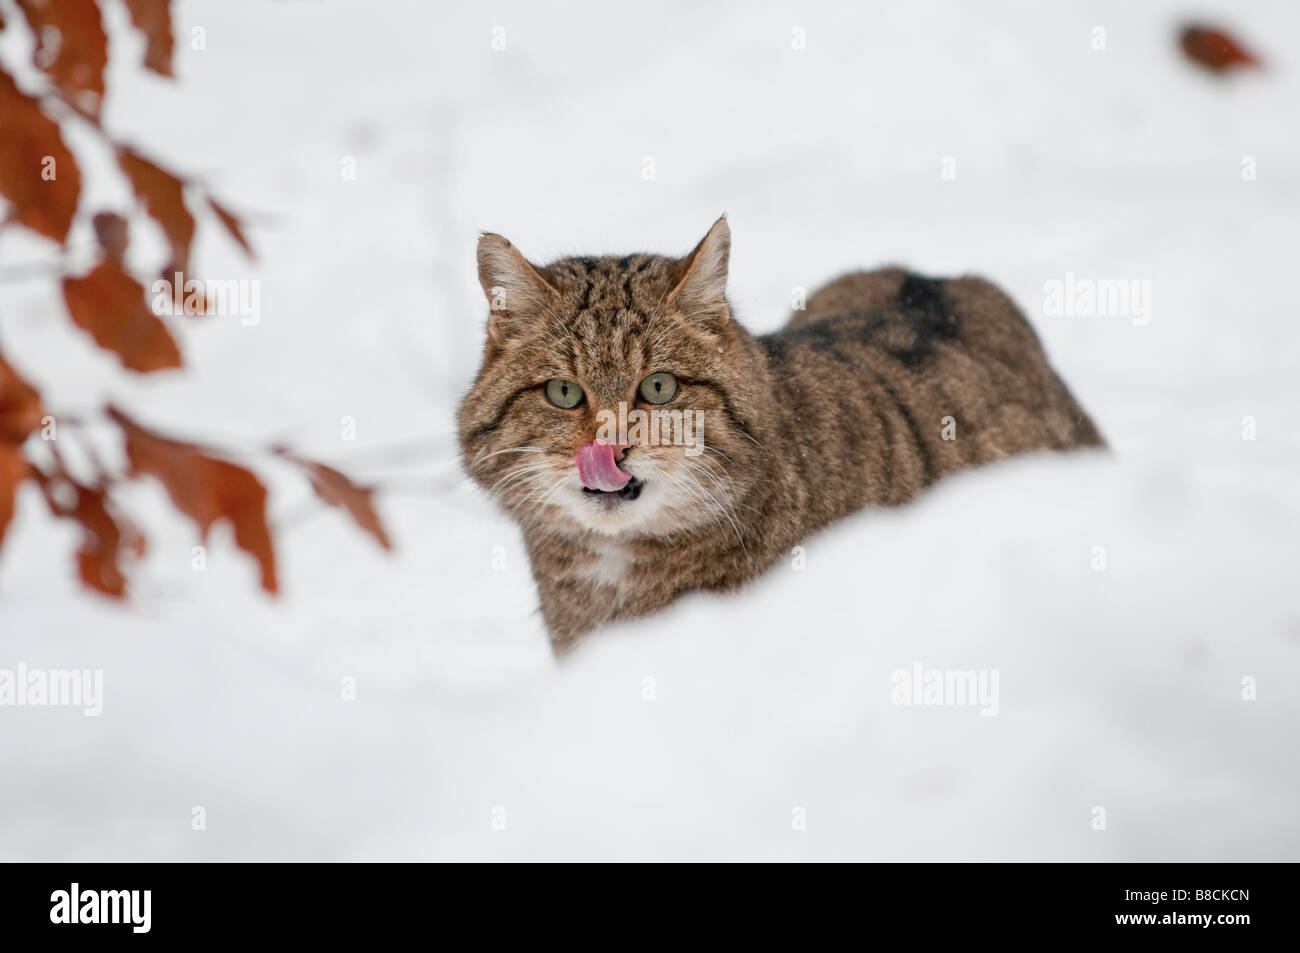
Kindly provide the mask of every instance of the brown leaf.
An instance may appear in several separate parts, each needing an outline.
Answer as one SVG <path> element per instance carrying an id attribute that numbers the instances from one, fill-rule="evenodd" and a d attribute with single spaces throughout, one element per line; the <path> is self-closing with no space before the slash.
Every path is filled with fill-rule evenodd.
<path id="1" fill-rule="evenodd" d="M 38 392 L 22 378 L 0 355 L 0 446 L 21 444 L 29 435 L 41 425 L 43 415 Z"/>
<path id="2" fill-rule="evenodd" d="M 122 216 L 109 212 L 100 212 L 93 217 L 93 224 L 98 242 L 108 261 L 121 268 L 128 244 L 128 222 Z"/>
<path id="3" fill-rule="evenodd" d="M 391 550 L 392 546 L 373 504 L 374 488 L 357 485 L 346 475 L 328 466 L 287 453 L 282 455 L 304 469 L 308 474 L 314 490 L 323 501 L 330 505 L 344 508 L 359 527 L 369 534 L 386 550 Z"/>
<path id="4" fill-rule="evenodd" d="M 146 41 L 144 65 L 155 72 L 168 77 L 174 77 L 172 65 L 174 43 L 169 5 L 169 0 L 125 0 L 133 26 L 144 34 Z"/>
<path id="5" fill-rule="evenodd" d="M 148 213 L 161 227 L 171 248 L 172 258 L 169 269 L 184 272 L 188 265 L 191 245 L 195 230 L 195 220 L 184 203 L 184 183 L 179 178 L 129 149 L 121 148 L 118 152 L 119 164 Z"/>
<path id="6" fill-rule="evenodd" d="M 98 345 L 117 354 L 126 368 L 143 373 L 182 366 L 181 355 L 174 339 L 164 324 L 148 307 L 144 287 L 114 263 L 102 262 L 86 276 L 65 278 L 63 284 L 64 299 L 74 322 L 93 337 Z"/>
<path id="7" fill-rule="evenodd" d="M 1180 44 L 1186 56 L 1198 64 L 1216 73 L 1239 67 L 1259 67 L 1260 61 L 1254 54 L 1245 48 L 1229 33 L 1208 26 L 1192 24 L 1184 27 L 1180 36 Z"/>
<path id="8" fill-rule="evenodd" d="M 20 447 L 16 444 L 0 443 L 0 544 L 3 543 L 8 526 L 14 514 L 16 494 L 20 484 L 30 474 L 30 468 L 22 455 Z"/>
<path id="9" fill-rule="evenodd" d="M 110 511 L 107 493 L 103 489 L 87 487 L 74 483 L 77 499 L 73 510 L 69 515 L 79 523 L 84 531 L 82 543 L 77 552 L 77 560 L 80 577 L 87 585 L 109 596 L 120 598 L 126 594 L 126 579 L 119 561 L 124 552 L 133 548 L 131 529 L 124 531 Z"/>
<path id="10" fill-rule="evenodd" d="M 195 522 L 205 539 L 215 521 L 225 519 L 233 528 L 236 544 L 259 563 L 262 587 L 269 592 L 278 592 L 273 543 L 266 517 L 267 490 L 253 473 L 234 464 L 208 456 L 199 447 L 163 437 L 138 425 L 117 408 L 110 406 L 107 413 L 122 429 L 126 442 L 126 453 L 134 475 L 149 474 L 161 481 L 176 508 Z"/>
<path id="11" fill-rule="evenodd" d="M 28 436 L 40 426 L 43 415 L 38 392 L 22 378 L 0 355 L 0 545 L 3 541 L 7 528 L 12 519 L 18 486 L 31 474 L 31 469 L 23 456 L 21 446 Z"/>
<path id="12" fill-rule="evenodd" d="M 0 544 L 2 544 L 9 524 L 12 519 L 18 486 L 30 475 L 31 470 L 22 453 L 21 444 L 41 424 L 42 416 L 39 395 L 0 355 Z"/>
<path id="13" fill-rule="evenodd" d="M 36 37 L 33 59 L 36 66 L 48 75 L 69 101 L 93 115 L 98 115 L 104 91 L 104 72 L 108 55 L 108 40 L 96 0 L 16 0 Z"/>
<path id="14" fill-rule="evenodd" d="M 244 233 L 240 220 L 209 196 L 208 201 L 210 206 L 227 230 L 250 258 L 254 258 L 255 254 Z"/>
<path id="15" fill-rule="evenodd" d="M 57 242 L 65 242 L 78 204 L 81 176 L 75 160 L 63 141 L 58 125 L 41 111 L 38 101 L 22 93 L 5 70 L 0 69 L 0 127 L 3 131 L 3 145 L 0 149 L 0 192 L 13 206 L 13 218 L 26 227 Z"/>
<path id="16" fill-rule="evenodd" d="M 115 513 L 109 495 L 108 484 L 103 478 L 97 486 L 84 486 L 68 472 L 59 455 L 54 452 L 55 469 L 52 474 L 33 467 L 32 474 L 38 482 L 53 515 L 78 522 L 82 529 L 82 541 L 76 555 L 79 574 L 85 584 L 109 596 L 120 598 L 126 595 L 126 577 L 121 562 L 124 558 L 138 558 L 144 554 L 145 540 L 133 524 Z"/>

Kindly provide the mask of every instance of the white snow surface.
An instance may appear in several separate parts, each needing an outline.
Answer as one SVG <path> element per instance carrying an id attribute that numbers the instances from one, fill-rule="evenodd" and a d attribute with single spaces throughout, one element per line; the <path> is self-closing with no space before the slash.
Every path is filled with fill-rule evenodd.
<path id="1" fill-rule="evenodd" d="M 109 397 L 155 428 L 247 450 L 279 440 L 387 487 L 378 502 L 397 549 L 387 556 L 335 511 L 319 511 L 300 476 L 252 455 L 272 489 L 284 595 L 262 595 L 251 563 L 221 530 L 209 540 L 206 572 L 191 569 L 192 532 L 152 481 L 131 486 L 122 503 L 150 532 L 151 547 L 121 605 L 82 591 L 74 577 L 75 528 L 55 522 L 29 487 L 0 557 L 0 667 L 103 669 L 104 711 L 0 707 L 0 859 L 891 859 L 1210 860 L 1299 858 L 1300 600 L 1300 388 L 1295 259 L 1300 249 L 1299 8 L 1290 3 L 1198 5 L 1260 50 L 1270 68 L 1222 80 L 1195 72 L 1175 48 L 1183 3 L 1001 4 L 600 4 L 180 3 L 177 83 L 135 70 L 140 44 L 115 6 L 107 123 L 114 135 L 199 176 L 247 220 L 259 257 L 251 263 L 204 217 L 196 257 L 203 277 L 260 281 L 261 323 L 220 316 L 181 324 L 185 371 L 133 377 L 70 326 L 49 280 L 0 283 L 0 337 L 8 356 L 62 413 L 85 413 Z M 847 518 L 738 595 L 692 595 L 658 616 L 602 631 L 561 665 L 551 660 L 518 530 L 459 474 L 452 414 L 476 367 L 486 311 L 472 266 L 477 231 L 502 231 L 529 256 L 689 249 L 724 209 L 734 232 L 730 295 L 751 330 L 778 327 L 797 285 L 811 289 L 842 271 L 897 261 L 931 274 L 984 273 L 1024 306 L 1057 368 L 1110 440 L 1111 452 L 1023 458 L 946 480 L 914 506 Z M 1151 281 L 1151 321 L 1045 314 L 1044 284 L 1066 276 Z M 892 674 L 914 667 L 998 672 L 998 710 L 894 705 Z M 88 153 L 85 215 L 127 199 L 103 160 Z M 52 250 L 5 231 L 0 265 L 44 260 Z M 160 264 L 160 236 L 137 218 L 141 270 Z M 101 451 L 120 459 L 111 428 L 100 428 Z"/>

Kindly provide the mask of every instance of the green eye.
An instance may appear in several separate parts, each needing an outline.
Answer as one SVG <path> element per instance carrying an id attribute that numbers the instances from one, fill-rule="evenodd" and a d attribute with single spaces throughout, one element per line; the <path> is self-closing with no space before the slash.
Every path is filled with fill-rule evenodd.
<path id="1" fill-rule="evenodd" d="M 559 379 L 554 379 L 547 382 L 545 386 L 545 393 L 549 401 L 556 406 L 563 409 L 572 409 L 581 404 L 585 395 L 579 386 L 570 381 Z"/>
<path id="2" fill-rule="evenodd" d="M 670 372 L 657 372 L 644 379 L 639 386 L 639 392 L 642 399 L 651 404 L 662 404 L 671 401 L 678 391 L 678 381 Z"/>

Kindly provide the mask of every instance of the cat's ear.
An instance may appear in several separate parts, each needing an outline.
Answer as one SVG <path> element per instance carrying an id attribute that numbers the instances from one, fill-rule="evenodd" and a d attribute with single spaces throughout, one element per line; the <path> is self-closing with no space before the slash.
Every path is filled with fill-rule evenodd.
<path id="1" fill-rule="evenodd" d="M 478 278 L 490 305 L 488 332 L 494 341 L 500 341 L 507 332 L 512 322 L 528 319 L 545 311 L 559 294 L 507 239 L 497 234 L 485 233 L 480 236 L 477 248 Z"/>
<path id="2" fill-rule="evenodd" d="M 726 301 L 726 293 L 730 248 L 730 230 L 724 215 L 718 219 L 691 253 L 679 261 L 677 282 L 668 299 L 686 313 L 706 313 L 719 323 L 725 323 L 729 316 Z"/>

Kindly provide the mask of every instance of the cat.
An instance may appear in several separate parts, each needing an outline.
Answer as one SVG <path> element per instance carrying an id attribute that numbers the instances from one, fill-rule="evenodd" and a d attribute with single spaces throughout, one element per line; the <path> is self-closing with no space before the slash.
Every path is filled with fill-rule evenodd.
<path id="1" fill-rule="evenodd" d="M 731 234 L 724 216 L 685 258 L 640 253 L 621 257 L 571 257 L 535 267 L 499 234 L 482 234 L 477 249 L 478 277 L 489 302 L 486 345 L 478 375 L 458 411 L 459 442 L 466 470 L 521 526 L 551 643 L 558 655 L 603 623 L 654 612 L 689 590 L 733 590 L 767 569 L 808 535 L 865 506 L 902 504 L 948 473 L 1027 451 L 1104 446 L 1097 429 L 1050 366 L 1031 326 L 1008 297 L 982 278 L 935 279 L 894 268 L 848 274 L 819 289 L 776 333 L 753 336 L 737 322 L 726 296 Z M 661 419 L 628 435 L 610 427 L 636 410 Z"/>

